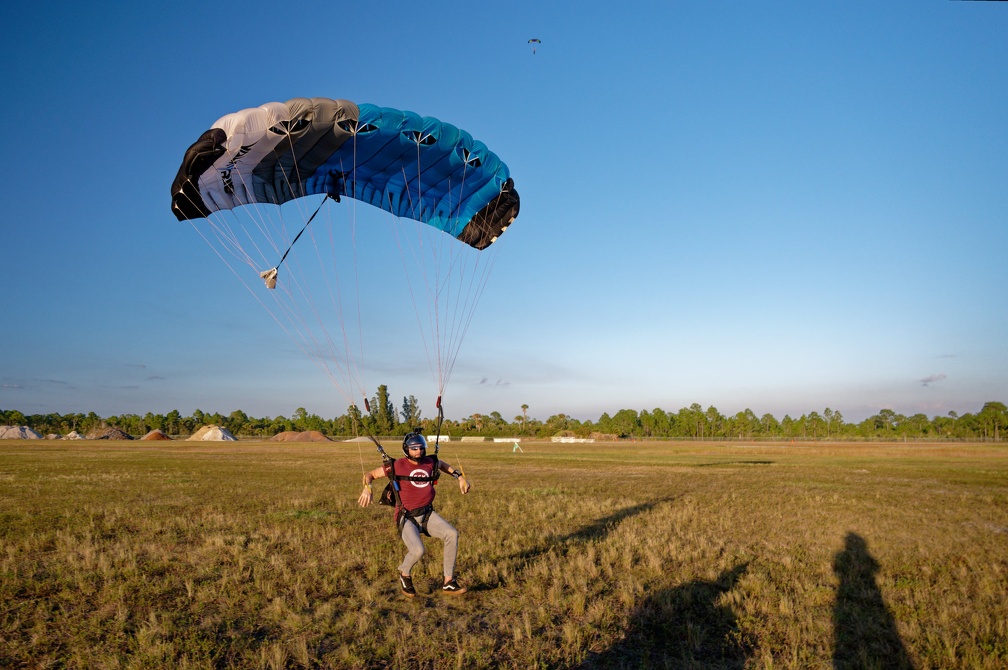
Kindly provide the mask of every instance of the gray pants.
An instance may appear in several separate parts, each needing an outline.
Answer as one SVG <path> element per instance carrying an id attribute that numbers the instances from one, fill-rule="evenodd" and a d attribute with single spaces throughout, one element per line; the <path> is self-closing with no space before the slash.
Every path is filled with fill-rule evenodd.
<path id="1" fill-rule="evenodd" d="M 444 576 L 453 578 L 457 551 L 458 531 L 436 512 L 432 512 L 427 522 L 427 530 L 432 537 L 439 539 L 443 542 L 444 549 L 443 564 Z M 401 574 L 409 575 L 411 570 L 421 559 L 425 553 L 425 549 L 420 531 L 412 521 L 406 519 L 401 536 L 407 547 L 408 551 L 399 568 Z"/>

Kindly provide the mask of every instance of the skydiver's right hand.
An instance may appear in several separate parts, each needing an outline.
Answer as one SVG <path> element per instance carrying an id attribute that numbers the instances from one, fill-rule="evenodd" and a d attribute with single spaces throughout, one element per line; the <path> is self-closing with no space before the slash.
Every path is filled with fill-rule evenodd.
<path id="1" fill-rule="evenodd" d="M 370 486 L 365 486 L 363 490 L 358 499 L 358 504 L 362 507 L 367 507 L 372 501 L 372 491 Z"/>

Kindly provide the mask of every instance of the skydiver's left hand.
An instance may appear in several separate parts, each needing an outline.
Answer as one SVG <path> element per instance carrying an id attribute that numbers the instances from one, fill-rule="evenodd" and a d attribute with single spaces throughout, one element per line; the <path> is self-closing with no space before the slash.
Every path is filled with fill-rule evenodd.
<path id="1" fill-rule="evenodd" d="M 464 475 L 461 475 L 458 479 L 459 484 L 461 493 L 464 495 L 468 493 L 470 489 L 470 484 Z"/>

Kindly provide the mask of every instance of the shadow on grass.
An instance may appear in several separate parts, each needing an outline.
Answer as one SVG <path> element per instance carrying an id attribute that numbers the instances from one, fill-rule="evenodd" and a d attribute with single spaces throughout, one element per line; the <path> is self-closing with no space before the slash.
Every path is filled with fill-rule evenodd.
<path id="1" fill-rule="evenodd" d="M 603 517 L 564 536 L 557 537 L 555 541 L 562 544 L 587 542 L 593 540 L 602 540 L 617 526 L 625 520 L 629 518 L 648 511 L 661 504 L 671 502 L 675 499 L 670 497 L 628 507 L 617 511 L 610 515 Z"/>
<path id="2" fill-rule="evenodd" d="M 696 464 L 694 467 L 719 467 L 743 465 L 771 465 L 775 462 L 771 460 L 735 460 L 733 461 L 722 461 Z"/>
<path id="3" fill-rule="evenodd" d="M 847 533 L 844 550 L 836 554 L 832 568 L 840 580 L 833 615 L 835 647 L 832 666 L 837 669 L 860 668 L 885 668 L 912 669 L 913 665 L 898 633 L 894 618 L 886 606 L 875 579 L 879 566 L 868 551 L 866 540 L 854 533 Z"/>
<path id="4" fill-rule="evenodd" d="M 584 543 L 595 540 L 602 540 L 623 521 L 629 518 L 646 512 L 661 504 L 673 501 L 675 499 L 670 497 L 625 508 L 604 517 L 600 518 L 565 535 L 552 536 L 549 542 L 522 551 L 508 557 L 504 560 L 521 563 L 534 561 L 551 550 L 559 548 L 566 549 L 569 545 Z"/>
<path id="5" fill-rule="evenodd" d="M 525 568 L 553 550 L 559 550 L 564 556 L 574 544 L 584 544 L 594 540 L 602 540 L 625 520 L 648 511 L 659 505 L 674 501 L 675 497 L 669 497 L 624 508 L 604 517 L 595 520 L 565 535 L 552 536 L 545 542 L 502 558 L 502 562 L 512 566 L 514 573 L 521 573 Z M 492 590 L 500 586 L 499 582 L 495 583 L 474 584 L 469 588 L 473 591 L 485 591 Z"/>
<path id="6" fill-rule="evenodd" d="M 610 649 L 590 655 L 576 670 L 587 670 L 617 668 L 707 668 L 742 669 L 751 650 L 739 632 L 735 615 L 731 608 L 716 604 L 721 595 L 732 590 L 748 567 L 743 563 L 723 572 L 713 581 L 695 581 L 660 591 L 644 600 L 634 611 L 625 638 Z"/>

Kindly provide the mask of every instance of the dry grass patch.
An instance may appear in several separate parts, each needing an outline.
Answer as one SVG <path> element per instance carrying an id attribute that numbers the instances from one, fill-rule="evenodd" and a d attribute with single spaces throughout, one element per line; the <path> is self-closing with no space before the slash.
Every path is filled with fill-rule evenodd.
<path id="1" fill-rule="evenodd" d="M 0 667 L 380 668 L 839 667 L 1000 668 L 1008 663 L 1008 449 L 983 446 L 826 445 L 822 446 L 631 444 L 562 445 L 523 443 L 525 454 L 513 454 L 503 445 L 455 446 L 441 452 L 452 463 L 461 457 L 475 489 L 464 499 L 450 481 L 442 482 L 438 509 L 461 530 L 459 570 L 471 593 L 450 599 L 440 595 L 440 548 L 435 542 L 413 576 L 420 595 L 410 602 L 399 595 L 393 572 L 403 552 L 385 508 L 357 509 L 359 448 L 355 445 L 299 443 L 35 443 L 0 446 Z"/>

